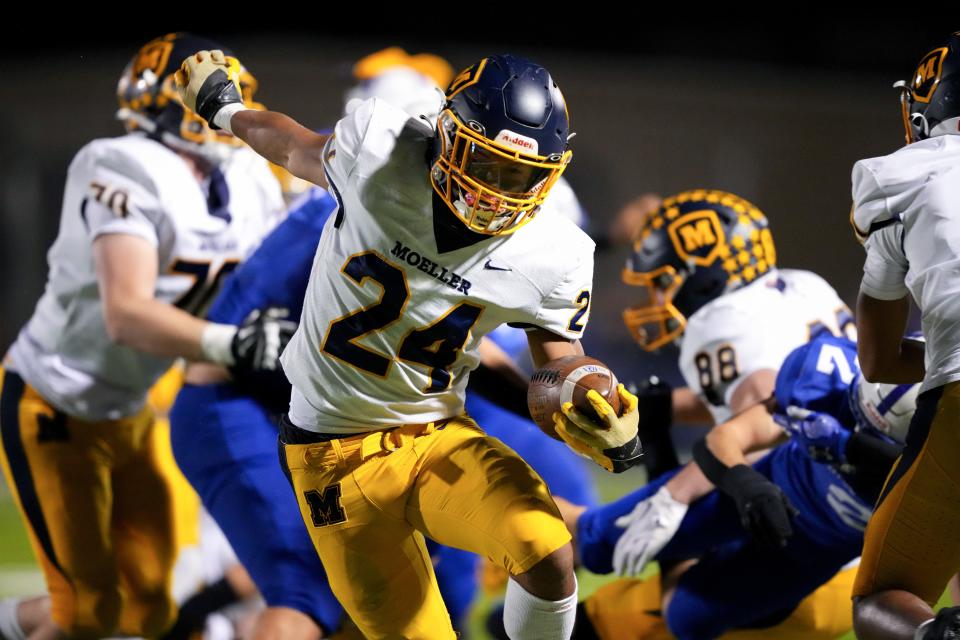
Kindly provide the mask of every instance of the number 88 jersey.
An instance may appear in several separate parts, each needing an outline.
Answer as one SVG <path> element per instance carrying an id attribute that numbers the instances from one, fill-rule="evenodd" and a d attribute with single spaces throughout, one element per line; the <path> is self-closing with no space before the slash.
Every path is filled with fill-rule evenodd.
<path id="1" fill-rule="evenodd" d="M 358 433 L 410 423 L 423 423 L 462 414 L 467 375 L 479 362 L 477 347 L 482 336 L 504 323 L 541 328 L 571 339 L 580 338 L 588 320 L 593 261 L 593 242 L 570 221 L 544 211 L 510 235 L 489 237 L 464 246 L 446 243 L 442 230 L 447 204 L 435 196 L 429 181 L 428 153 L 433 143 L 432 129 L 381 99 L 369 100 L 339 122 L 323 158 L 331 191 L 340 206 L 327 222 L 314 261 L 299 329 L 282 356 L 283 369 L 294 387 L 289 419 L 300 428 L 321 432 Z"/>
<path id="2" fill-rule="evenodd" d="M 747 286 L 722 296 L 706 304 L 690 316 L 681 342 L 679 363 L 681 372 L 688 386 L 698 394 L 710 410 L 716 423 L 724 422 L 731 417 L 729 403 L 739 384 L 754 372 L 765 369 L 777 371 L 788 354 L 823 330 L 855 340 L 856 332 L 852 314 L 831 286 L 819 276 L 809 271 L 781 269 L 771 271 Z"/>

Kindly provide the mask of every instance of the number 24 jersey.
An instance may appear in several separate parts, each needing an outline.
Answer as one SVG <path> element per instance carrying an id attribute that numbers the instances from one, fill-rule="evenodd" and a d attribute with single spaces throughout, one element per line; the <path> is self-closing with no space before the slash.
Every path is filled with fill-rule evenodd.
<path id="1" fill-rule="evenodd" d="M 299 329 L 282 356 L 284 370 L 294 387 L 289 418 L 300 427 L 319 432 L 356 433 L 447 418 L 462 413 L 467 375 L 479 362 L 477 348 L 481 337 L 505 322 L 541 328 L 571 339 L 580 338 L 588 320 L 593 264 L 593 242 L 572 223 L 555 215 L 539 215 L 511 235 L 490 238 L 456 249 L 441 251 L 434 236 L 433 190 L 429 180 L 429 154 L 434 137 L 430 127 L 380 99 L 369 100 L 339 122 L 323 158 L 331 190 L 339 202 L 339 210 L 328 220 L 314 260 Z"/>

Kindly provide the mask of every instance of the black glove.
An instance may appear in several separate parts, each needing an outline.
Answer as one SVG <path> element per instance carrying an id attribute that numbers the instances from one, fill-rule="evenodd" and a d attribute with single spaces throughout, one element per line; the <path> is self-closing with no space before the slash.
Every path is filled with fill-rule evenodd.
<path id="1" fill-rule="evenodd" d="M 791 519 L 799 513 L 780 488 L 750 466 L 740 464 L 732 467 L 725 472 L 718 488 L 734 500 L 743 526 L 754 540 L 764 546 L 772 548 L 784 547 L 792 533 Z"/>
<path id="2" fill-rule="evenodd" d="M 944 608 L 940 610 L 933 621 L 924 631 L 922 636 L 923 640 L 960 640 L 960 607 L 956 606 Z"/>
<path id="3" fill-rule="evenodd" d="M 287 309 L 279 307 L 268 307 L 252 311 L 239 327 L 231 342 L 231 352 L 235 361 L 230 370 L 236 379 L 245 379 L 262 372 L 282 372 L 279 362 L 279 356 L 297 329 L 297 323 L 286 319 L 289 313 Z"/>
<path id="4" fill-rule="evenodd" d="M 654 375 L 640 382 L 636 387 L 635 393 L 638 398 L 640 415 L 639 436 L 642 441 L 645 454 L 643 461 L 648 473 L 648 479 L 654 479 L 678 467 L 679 461 L 670 433 L 672 422 L 672 387 L 660 378 Z"/>

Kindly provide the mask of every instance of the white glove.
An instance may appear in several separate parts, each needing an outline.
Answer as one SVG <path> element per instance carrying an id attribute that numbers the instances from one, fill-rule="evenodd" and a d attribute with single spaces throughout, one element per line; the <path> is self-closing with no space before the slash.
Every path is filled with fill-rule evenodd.
<path id="1" fill-rule="evenodd" d="M 645 567 L 666 545 L 673 537 L 678 529 L 688 509 L 688 505 L 677 501 L 670 494 L 666 487 L 661 487 L 653 496 L 638 503 L 630 514 L 617 518 L 615 525 L 626 529 L 615 545 L 613 557 L 613 567 L 618 576 L 639 576 Z"/>

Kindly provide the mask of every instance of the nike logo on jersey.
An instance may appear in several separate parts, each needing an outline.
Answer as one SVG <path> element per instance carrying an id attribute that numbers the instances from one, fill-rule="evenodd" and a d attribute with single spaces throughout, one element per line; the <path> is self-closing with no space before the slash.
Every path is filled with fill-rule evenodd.
<path id="1" fill-rule="evenodd" d="M 412 250 L 398 241 L 395 241 L 395 245 L 391 252 L 393 256 L 420 270 L 450 287 L 468 296 L 471 284 L 468 280 Z"/>
<path id="2" fill-rule="evenodd" d="M 492 264 L 490 259 L 487 259 L 485 263 L 483 268 L 488 270 L 505 271 L 512 271 L 512 268 L 504 267 L 499 267 Z"/>

